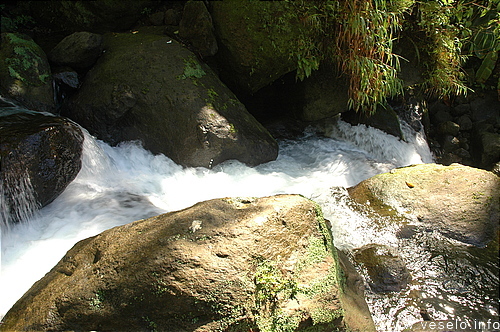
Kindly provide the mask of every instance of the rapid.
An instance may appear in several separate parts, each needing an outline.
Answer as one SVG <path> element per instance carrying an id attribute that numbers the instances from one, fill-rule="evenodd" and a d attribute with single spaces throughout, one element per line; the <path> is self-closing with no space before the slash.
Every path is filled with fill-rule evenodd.
<path id="1" fill-rule="evenodd" d="M 228 196 L 258 197 L 284 193 L 301 195 L 319 202 L 327 219 L 331 221 L 335 247 L 348 253 L 354 249 L 369 243 L 378 243 L 398 248 L 403 258 L 410 262 L 413 278 L 427 280 L 400 293 L 383 296 L 367 292 L 367 300 L 378 331 L 401 331 L 422 319 L 419 304 L 428 297 L 436 298 L 436 304 L 430 312 L 434 319 L 452 319 L 459 307 L 475 305 L 491 312 L 497 310 L 480 294 L 483 300 L 448 292 L 443 288 L 445 283 L 463 281 L 446 279 L 438 262 L 433 266 L 423 267 L 431 261 L 432 250 L 422 244 L 432 240 L 426 233 L 413 242 L 404 243 L 396 235 L 397 229 L 389 223 L 375 222 L 362 213 L 354 210 L 350 204 L 346 189 L 372 176 L 398 167 L 434 161 L 423 134 L 402 122 L 404 141 L 376 129 L 362 125 L 354 126 L 339 120 L 322 129 L 308 128 L 301 137 L 293 140 L 281 140 L 279 157 L 274 161 L 252 168 L 235 161 L 227 161 L 210 169 L 202 168 L 184 168 L 162 155 L 153 155 L 135 142 L 128 142 L 112 147 L 86 133 L 81 171 L 77 177 L 56 200 L 21 223 L 7 225 L 1 222 L 0 318 L 39 279 L 52 268 L 77 241 L 97 234 L 107 229 L 166 212 L 182 209 L 204 200 Z M 498 277 L 488 275 L 485 282 L 498 282 Z"/>

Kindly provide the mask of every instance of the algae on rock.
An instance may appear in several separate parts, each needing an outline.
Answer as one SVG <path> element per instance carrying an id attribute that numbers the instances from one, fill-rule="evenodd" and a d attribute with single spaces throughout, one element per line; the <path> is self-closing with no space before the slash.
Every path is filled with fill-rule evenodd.
<path id="1" fill-rule="evenodd" d="M 0 65 L 0 91 L 7 96 L 16 100 L 32 110 L 41 111 L 53 112 L 55 108 L 53 93 L 52 76 L 49 64 L 46 56 L 42 49 L 28 36 L 20 33 L 1 33 Z"/>
<path id="2" fill-rule="evenodd" d="M 77 243 L 53 269 L 24 295 L 6 315 L 0 330 L 24 329 L 93 330 L 112 330 L 133 331 L 153 328 L 168 331 L 246 331 L 253 329 L 270 332 L 287 331 L 375 331 L 368 310 L 361 313 L 345 300 L 343 277 L 326 223 L 314 202 L 298 195 L 279 195 L 270 197 L 216 199 L 199 203 L 186 209 L 161 215 L 114 228 Z"/>

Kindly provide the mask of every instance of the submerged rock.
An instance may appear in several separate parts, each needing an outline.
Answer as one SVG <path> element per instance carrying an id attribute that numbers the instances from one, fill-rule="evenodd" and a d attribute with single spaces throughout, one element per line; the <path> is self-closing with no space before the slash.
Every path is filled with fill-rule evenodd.
<path id="1" fill-rule="evenodd" d="M 4 222 L 20 220 L 30 216 L 34 209 L 47 205 L 57 197 L 77 175 L 81 167 L 81 162 L 83 135 L 79 127 L 67 119 L 51 115 L 25 111 L 21 112 L 3 108 L 0 112 L 0 180 L 0 198 L 2 211 L 0 215 Z"/>
<path id="2" fill-rule="evenodd" d="M 44 52 L 29 36 L 18 33 L 2 33 L 0 36 L 0 92 L 3 96 L 11 98 L 21 103 L 26 107 L 33 110 L 51 112 L 55 111 L 55 106 L 52 79 L 50 67 L 46 56 Z"/>
<path id="3" fill-rule="evenodd" d="M 162 153 L 181 165 L 210 167 L 229 159 L 236 159 L 252 166 L 277 158 L 278 145 L 269 133 L 245 108 L 207 65 L 199 61 L 195 55 L 175 41 L 165 36 L 140 31 L 136 33 L 105 34 L 105 53 L 87 75 L 80 89 L 63 108 L 62 113 L 73 119 L 100 139 L 112 144 L 130 140 L 140 140 L 145 148 L 155 153 Z"/>
<path id="4" fill-rule="evenodd" d="M 405 263 L 394 250 L 387 246 L 375 244 L 369 244 L 357 249 L 354 256 L 355 261 L 366 269 L 370 279 L 368 283 L 372 291 L 376 293 L 398 292 L 406 288 L 411 278 L 411 277 Z"/>
<path id="5" fill-rule="evenodd" d="M 463 242 L 480 246 L 486 245 L 495 235 L 499 225 L 500 207 L 500 178 L 491 172 L 457 164 L 446 166 L 434 164 L 424 164 L 396 169 L 388 173 L 380 174 L 362 182 L 349 190 L 349 194 L 358 202 L 362 204 L 369 202 L 371 207 L 381 214 L 393 216 L 397 214 L 421 223 L 428 228 L 439 231 L 446 236 Z"/>
<path id="6" fill-rule="evenodd" d="M 339 329 L 353 331 L 375 331 L 367 307 L 345 298 L 343 275 L 339 269 L 336 250 L 332 245 L 331 235 L 316 203 L 297 195 L 281 195 L 255 199 L 228 198 L 206 201 L 180 211 L 169 213 L 117 227 L 77 243 L 47 275 L 35 284 L 9 311 L 0 330 L 88 330 L 139 331 L 152 329 L 162 331 L 271 331 L 277 326 L 290 331 L 330 331 Z"/>

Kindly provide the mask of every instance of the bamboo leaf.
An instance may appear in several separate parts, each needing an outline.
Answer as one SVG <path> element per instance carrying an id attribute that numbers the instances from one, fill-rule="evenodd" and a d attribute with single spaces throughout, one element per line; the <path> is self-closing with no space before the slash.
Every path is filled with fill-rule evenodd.
<path id="1" fill-rule="evenodd" d="M 496 62 L 498 58 L 498 52 L 489 52 L 484 58 L 479 68 L 476 73 L 476 81 L 479 83 L 485 83 L 492 73 L 493 70 L 496 64 Z"/>

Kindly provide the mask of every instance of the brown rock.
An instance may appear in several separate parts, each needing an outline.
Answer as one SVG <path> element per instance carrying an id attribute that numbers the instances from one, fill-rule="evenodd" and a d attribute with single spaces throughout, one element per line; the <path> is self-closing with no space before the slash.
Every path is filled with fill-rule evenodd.
<path id="1" fill-rule="evenodd" d="M 500 178 L 490 172 L 456 164 L 445 166 L 434 164 L 423 164 L 393 170 L 389 173 L 380 174 L 362 182 L 349 190 L 350 195 L 358 202 L 363 204 L 369 201 L 372 208 L 384 215 L 393 215 L 398 214 L 406 218 L 412 218 L 421 222 L 428 227 L 435 229 L 452 238 L 468 243 L 482 246 L 492 239 L 499 224 L 500 206 Z M 411 183 L 413 188 L 406 184 Z"/>
<path id="2" fill-rule="evenodd" d="M 364 331 L 375 331 L 368 312 L 343 299 L 343 278 L 337 264 L 337 254 L 331 243 L 331 236 L 316 204 L 298 195 L 281 195 L 272 197 L 253 199 L 226 198 L 199 203 L 190 208 L 117 227 L 77 243 L 51 271 L 25 294 L 6 315 L 0 330 L 88 330 L 137 331 L 153 329 L 164 331 L 233 331 L 266 330 L 276 324 L 294 331 L 302 331 L 314 326 L 319 331 L 330 331 L 337 328 Z M 353 324 L 346 326 L 346 320 Z"/>

